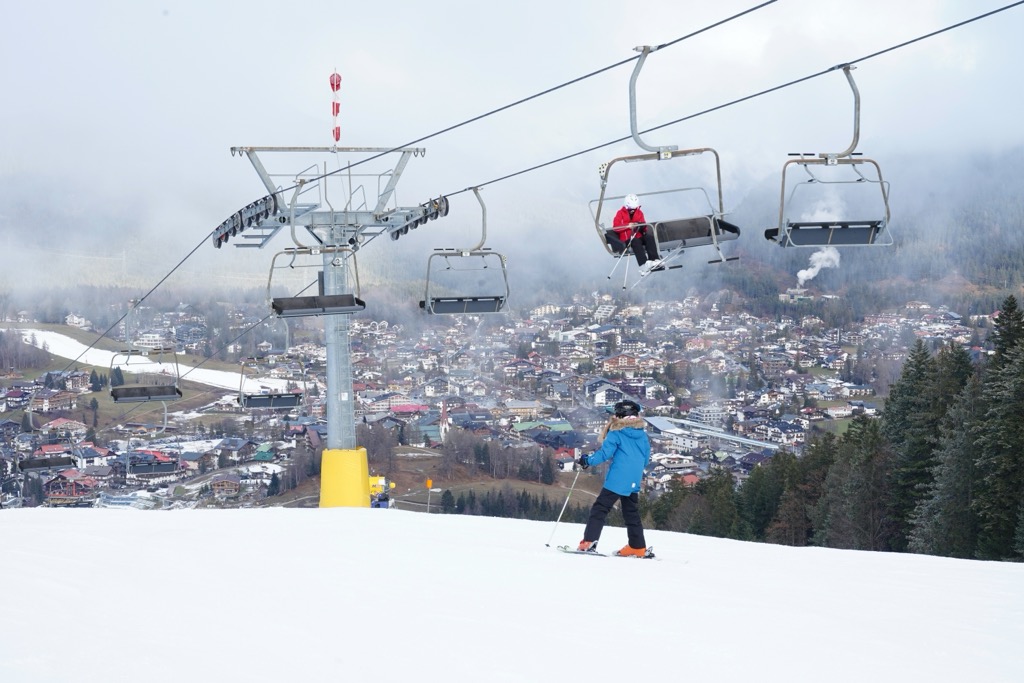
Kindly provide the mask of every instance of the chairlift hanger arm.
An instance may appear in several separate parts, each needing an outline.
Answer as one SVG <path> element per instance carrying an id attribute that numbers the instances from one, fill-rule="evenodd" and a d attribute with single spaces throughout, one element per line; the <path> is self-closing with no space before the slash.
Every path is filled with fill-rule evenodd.
<path id="1" fill-rule="evenodd" d="M 827 160 L 833 163 L 837 160 L 851 156 L 855 150 L 859 142 L 860 97 L 859 90 L 852 76 L 852 71 L 855 67 L 850 64 L 844 64 L 833 68 L 841 68 L 844 73 L 852 91 L 854 99 L 854 119 L 853 138 L 848 148 L 842 152 L 834 154 L 826 153 L 819 154 L 820 158 Z"/>
<path id="2" fill-rule="evenodd" d="M 647 144 L 640 138 L 637 124 L 636 103 L 636 81 L 648 55 L 656 49 L 649 46 L 640 46 L 633 49 L 641 53 L 629 80 L 629 97 L 631 134 L 634 141 L 641 148 L 657 154 L 659 158 L 668 158 L 679 148 L 676 146 L 653 147 Z"/>
<path id="3" fill-rule="evenodd" d="M 487 209 L 481 195 L 479 186 L 470 188 L 476 197 L 481 209 L 481 236 L 479 242 L 472 247 L 464 248 L 455 247 L 452 252 L 460 252 L 468 255 L 474 252 L 478 252 L 482 250 L 486 241 L 487 233 Z"/>

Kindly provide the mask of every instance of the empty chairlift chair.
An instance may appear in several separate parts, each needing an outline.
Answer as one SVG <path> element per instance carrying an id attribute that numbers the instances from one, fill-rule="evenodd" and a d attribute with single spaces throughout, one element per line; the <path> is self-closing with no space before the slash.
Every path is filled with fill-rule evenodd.
<path id="1" fill-rule="evenodd" d="M 842 65 L 843 70 L 854 95 L 854 132 L 852 144 L 844 152 L 815 154 L 809 153 L 793 154 L 783 167 L 778 225 L 767 229 L 764 237 L 784 247 L 814 247 L 889 246 L 894 243 L 889 228 L 889 184 L 884 180 L 879 163 L 854 152 L 859 140 L 859 121 L 860 95 L 851 74 L 851 65 Z M 805 177 L 801 180 L 790 178 L 797 169 L 803 169 Z"/>
<path id="2" fill-rule="evenodd" d="M 126 371 L 135 375 L 139 380 L 132 383 L 126 382 L 117 386 L 111 386 L 110 393 L 112 400 L 116 403 L 128 403 L 158 401 L 162 402 L 175 401 L 183 397 L 179 384 L 180 379 L 176 353 L 174 347 L 153 349 L 131 349 L 114 353 L 111 359 L 110 375 L 112 380 L 117 369 L 123 376 Z M 163 362 L 163 357 L 169 355 L 173 358 L 170 362 Z"/>
<path id="3" fill-rule="evenodd" d="M 245 370 L 248 364 L 244 362 L 240 376 L 240 385 L 238 403 L 242 408 L 253 409 L 288 410 L 302 405 L 304 392 L 263 390 L 256 392 L 245 392 L 246 381 Z M 252 366 L 255 368 L 255 361 Z"/>
<path id="4" fill-rule="evenodd" d="M 472 189 L 482 209 L 482 237 L 476 245 L 466 248 L 438 249 L 428 257 L 425 291 L 424 299 L 419 302 L 420 307 L 428 314 L 485 314 L 502 312 L 508 300 L 509 290 L 505 257 L 501 254 L 483 247 L 486 237 L 486 208 L 477 187 Z"/>
<path id="5" fill-rule="evenodd" d="M 358 268 L 354 250 L 348 247 L 334 247 L 327 246 L 314 249 L 309 247 L 290 248 L 276 254 L 272 260 L 267 288 L 267 297 L 274 313 L 281 318 L 347 314 L 357 313 L 365 310 L 366 303 L 360 298 Z M 323 254 L 336 254 L 333 267 L 344 266 L 346 280 L 352 273 L 355 285 L 355 291 L 351 293 L 339 293 L 325 294 L 324 271 L 318 271 L 318 291 L 316 295 L 271 298 L 271 293 L 275 269 L 285 269 L 322 267 L 323 263 L 311 264 L 296 264 L 297 257 Z M 277 266 L 276 262 L 279 256 L 287 256 L 291 259 L 287 266 Z"/>

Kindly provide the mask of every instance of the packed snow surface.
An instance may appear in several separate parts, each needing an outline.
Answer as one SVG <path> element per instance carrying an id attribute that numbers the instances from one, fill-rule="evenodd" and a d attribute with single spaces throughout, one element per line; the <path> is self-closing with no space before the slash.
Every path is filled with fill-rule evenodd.
<path id="1" fill-rule="evenodd" d="M 6 683 L 148 681 L 662 681 L 790 683 L 797 682 L 1020 682 L 1024 674 L 1024 565 L 912 555 L 773 546 L 649 530 L 657 560 L 591 557 L 558 552 L 554 546 L 579 542 L 583 526 L 383 509 L 267 509 L 155 511 L 39 508 L 0 511 L 6 585 L 0 629 L 0 681 Z M 607 528 L 600 544 L 609 552 L 625 543 L 624 529 Z"/>

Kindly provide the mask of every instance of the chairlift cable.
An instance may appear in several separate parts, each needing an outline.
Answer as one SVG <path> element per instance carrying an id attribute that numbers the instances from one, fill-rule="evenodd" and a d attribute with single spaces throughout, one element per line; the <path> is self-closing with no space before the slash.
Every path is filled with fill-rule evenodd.
<path id="1" fill-rule="evenodd" d="M 270 313 L 263 318 L 242 330 L 238 335 L 221 345 L 214 353 L 215 354 L 239 340 L 257 326 L 267 321 L 274 314 Z M 92 349 L 99 340 L 103 338 L 129 314 L 126 313 L 93 342 L 74 360 L 67 366 L 63 369 L 66 371 L 72 367 L 88 350 Z M 118 415 L 115 419 L 120 421 L 145 404 L 143 403 L 136 403 L 129 408 Z M 188 374 L 204 365 L 211 358 L 203 358 L 200 362 L 190 368 L 185 372 L 180 374 L 179 379 L 184 379 Z M 308 284 L 293 296 L 299 296 L 304 292 L 317 283 L 316 279 Z M 168 277 L 165 276 L 162 280 L 145 295 L 148 296 Z M 179 268 L 188 256 L 174 268 Z M 174 272 L 173 269 L 169 275 Z"/>
<path id="2" fill-rule="evenodd" d="M 375 160 L 402 149 L 407 148 L 470 124 L 570 86 L 637 60 L 640 54 L 609 65 L 499 107 L 426 135 L 406 143 L 307 180 L 306 182 L 314 182 L 338 174 L 365 163 Z M 654 49 L 668 47 L 726 24 L 743 16 L 773 4 L 779 0 L 767 0 L 767 1 L 668 42 L 660 45 Z M 286 193 L 298 186 L 293 186 L 279 190 Z"/>
<path id="3" fill-rule="evenodd" d="M 458 123 L 389 150 L 353 163 L 322 175 L 319 179 L 337 174 L 385 155 L 452 131 L 469 124 L 631 62 L 640 58 L 636 56 L 621 61 Z M 838 65 L 791 81 L 641 131 L 645 134 L 711 113 L 830 73 L 842 65 Z M 992 16 L 1024 4 L 1024 0 L 1018 1 L 847 62 L 844 64 L 854 64 L 868 60 Z M 473 187 L 481 188 L 589 153 L 630 139 L 629 135 L 597 145 L 481 183 L 444 195 L 453 196 L 468 191 Z M 203 239 L 122 316 L 112 324 L 93 342 L 65 367 L 63 371 L 68 370 L 101 339 L 105 337 L 188 260 L 214 234 L 212 229 Z M 658 49 L 670 46 L 774 3 L 777 0 L 769 0 L 695 32 L 658 46 Z"/>
<path id="4" fill-rule="evenodd" d="M 946 27 L 876 52 L 846 63 L 851 65 L 863 61 L 865 61 L 923 40 L 934 37 L 941 34 L 1002 12 L 1020 5 L 1024 4 L 1024 0 L 1018 0 L 1018 1 Z M 840 68 L 844 65 L 838 65 L 832 69 Z"/>
<path id="5" fill-rule="evenodd" d="M 719 110 L 829 74 L 847 64 L 851 65 L 868 60 L 980 20 L 1024 4 L 1024 0 L 1019 0 L 1008 5 L 948 26 L 844 63 L 760 91 L 662 124 L 640 131 L 645 134 L 696 118 Z M 616 144 L 630 140 L 632 136 L 624 136 L 605 143 L 600 144 L 545 162 L 474 185 L 480 188 L 522 175 Z M 466 189 L 444 194 L 449 197 L 468 191 L 468 186 Z"/>
<path id="6" fill-rule="evenodd" d="M 214 351 L 215 354 L 239 340 L 257 326 L 267 321 L 273 314 L 271 313 L 243 330 L 237 335 Z M 136 403 L 115 418 L 117 420 L 121 420 L 136 410 L 144 405 L 144 403 Z M 179 379 L 186 377 L 189 373 L 205 364 L 211 358 L 205 358 L 181 375 Z M 293 296 L 299 296 L 308 289 L 317 283 L 317 279 L 308 284 Z"/>
<path id="7" fill-rule="evenodd" d="M 256 322 L 242 330 L 240 333 L 217 349 L 214 353 L 218 352 L 233 344 L 251 331 L 275 315 L 271 312 Z M 203 360 L 192 367 L 186 372 L 181 375 L 182 378 L 186 377 L 190 372 L 199 368 L 207 362 L 210 358 L 204 358 Z M 312 286 L 318 283 L 318 280 L 313 280 L 293 296 L 297 297 L 301 295 Z"/>
<path id="8" fill-rule="evenodd" d="M 91 343 L 76 357 L 69 362 L 61 372 L 66 372 L 76 364 L 89 350 L 93 349 L 100 340 L 104 338 L 122 322 L 133 311 L 152 294 L 191 257 L 196 253 L 209 238 L 213 231 L 207 235 L 167 273 L 140 298 L 119 318 L 113 323 Z"/>
<path id="9" fill-rule="evenodd" d="M 752 13 L 774 3 L 777 0 L 769 0 L 761 4 L 754 6 L 737 14 L 731 16 L 673 40 L 656 46 L 650 51 L 653 52 L 668 47 L 723 25 L 731 21 L 747 14 Z M 632 59 L 638 59 L 638 57 Z"/>
<path id="10" fill-rule="evenodd" d="M 620 61 L 531 95 L 416 139 L 405 144 L 352 163 L 309 180 L 315 181 L 338 174 L 406 147 L 410 147 L 475 122 L 596 76 L 639 59 L 639 55 Z M 86 352 L 92 349 L 97 341 L 105 337 L 179 268 L 214 234 L 212 229 L 194 248 L 132 307 L 109 327 L 91 344 L 65 367 L 64 372 L 74 366 Z M 681 37 L 658 46 L 658 50 L 667 47 L 725 24 L 776 2 L 776 0 L 767 1 Z M 296 188 L 292 187 L 281 190 L 282 192 Z"/>

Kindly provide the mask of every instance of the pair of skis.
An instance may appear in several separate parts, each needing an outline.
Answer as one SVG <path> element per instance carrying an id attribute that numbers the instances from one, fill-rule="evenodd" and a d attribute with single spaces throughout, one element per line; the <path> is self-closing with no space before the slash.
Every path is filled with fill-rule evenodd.
<path id="1" fill-rule="evenodd" d="M 594 550 L 582 551 L 568 545 L 561 545 L 556 548 L 564 553 L 587 555 L 606 557 L 622 557 L 638 559 L 655 559 L 652 546 L 646 548 L 646 552 L 643 556 L 627 555 L 622 555 L 617 552 L 610 554 L 602 553 Z"/>

